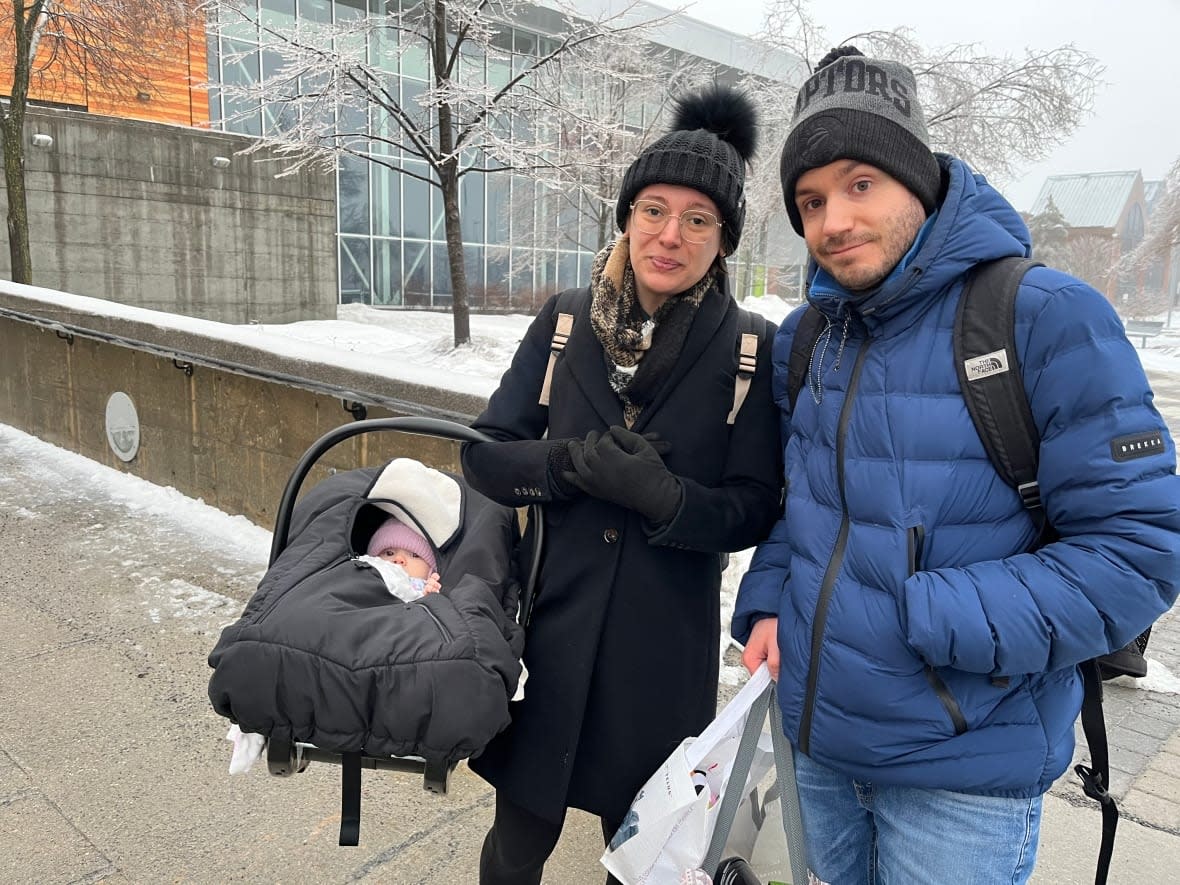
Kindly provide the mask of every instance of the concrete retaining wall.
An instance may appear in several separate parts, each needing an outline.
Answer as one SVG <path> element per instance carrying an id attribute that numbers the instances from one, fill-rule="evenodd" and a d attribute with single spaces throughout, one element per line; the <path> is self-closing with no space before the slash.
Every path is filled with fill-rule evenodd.
<path id="1" fill-rule="evenodd" d="M 343 362 L 295 357 L 232 340 L 233 327 L 105 304 L 95 299 L 63 296 L 6 282 L 0 283 L 0 421 L 101 463 L 199 498 L 229 513 L 240 513 L 269 529 L 283 490 L 299 458 L 323 433 L 354 420 L 344 403 L 367 403 L 369 417 L 414 414 L 467 422 L 485 405 L 481 397 L 417 385 L 356 371 Z M 441 469 L 458 470 L 457 444 L 434 437 L 385 432 L 365 434 L 341 444 L 323 458 L 304 485 L 311 486 L 331 469 L 346 469 L 379 463 L 398 456 L 414 457 Z M 141 441 L 137 456 L 127 464 L 117 457 L 107 440 L 105 416 L 108 399 L 118 390 L 130 396 L 138 415 Z"/>
<path id="2" fill-rule="evenodd" d="M 54 109 L 34 108 L 26 119 L 26 159 L 30 233 L 34 278 L 37 285 L 138 306 L 233 323 L 334 319 L 337 300 L 336 199 L 334 175 L 310 171 L 276 180 L 275 165 L 259 162 L 261 156 L 233 156 L 251 141 L 238 135 Z M 0 253 L 0 276 L 12 277 L 6 238 Z M 32 146 L 33 134 L 50 135 L 50 148 Z M 228 168 L 213 167 L 213 157 L 229 158 Z M 5 191 L 0 187 L 0 213 L 8 212 Z"/>

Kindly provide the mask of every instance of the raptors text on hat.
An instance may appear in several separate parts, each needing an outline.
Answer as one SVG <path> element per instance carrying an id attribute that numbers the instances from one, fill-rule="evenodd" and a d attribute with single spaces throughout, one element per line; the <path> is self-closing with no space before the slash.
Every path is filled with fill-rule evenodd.
<path id="1" fill-rule="evenodd" d="M 899 113 L 908 118 L 911 114 L 911 101 L 909 91 L 904 83 L 888 74 L 883 68 L 859 57 L 848 57 L 831 64 L 817 72 L 805 82 L 797 97 L 795 115 L 805 110 L 816 96 L 831 97 L 837 92 L 850 93 L 863 93 L 868 96 L 875 96 L 890 103 Z"/>

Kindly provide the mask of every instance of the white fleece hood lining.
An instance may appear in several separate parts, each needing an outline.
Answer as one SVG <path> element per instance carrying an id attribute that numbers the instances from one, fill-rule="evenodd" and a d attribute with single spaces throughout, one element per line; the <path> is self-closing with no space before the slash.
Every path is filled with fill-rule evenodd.
<path id="1" fill-rule="evenodd" d="M 390 462 L 376 478 L 366 497 L 372 500 L 376 506 L 392 515 L 410 527 L 422 531 L 436 549 L 442 549 L 459 530 L 462 510 L 462 489 L 455 479 L 414 459 L 398 458 Z"/>

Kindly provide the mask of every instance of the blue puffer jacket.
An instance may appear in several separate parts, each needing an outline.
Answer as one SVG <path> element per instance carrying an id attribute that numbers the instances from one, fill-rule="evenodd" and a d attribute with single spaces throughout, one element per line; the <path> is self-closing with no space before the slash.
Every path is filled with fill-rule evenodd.
<path id="1" fill-rule="evenodd" d="M 994 472 L 967 412 L 952 360 L 952 327 L 964 275 L 976 262 L 1028 253 L 1028 230 L 1009 204 L 959 160 L 940 158 L 949 193 L 902 269 L 866 298 L 812 286 L 811 303 L 832 320 L 831 340 L 817 342 L 810 388 L 804 385 L 792 416 L 785 389 L 791 342 L 801 311 L 789 316 L 775 338 L 775 395 L 782 410 L 788 492 L 785 516 L 758 550 L 739 592 L 732 632 L 743 643 L 758 616 L 776 613 L 782 660 L 779 693 L 787 735 L 808 756 L 861 780 L 1026 798 L 1045 791 L 1070 763 L 1083 688 L 1075 664 L 1125 644 L 1174 603 L 1180 579 L 1180 479 L 1175 475 L 1176 453 L 1133 348 L 1109 302 L 1089 286 L 1055 270 L 1040 267 L 1027 274 L 1017 299 L 1017 348 L 1030 403 L 1042 439 L 1039 481 L 1047 513 L 1062 540 L 1027 554 L 1037 531 L 1018 497 Z M 1163 447 L 1151 455 L 1120 461 L 1113 457 L 1112 440 L 1145 431 L 1162 433 Z"/>

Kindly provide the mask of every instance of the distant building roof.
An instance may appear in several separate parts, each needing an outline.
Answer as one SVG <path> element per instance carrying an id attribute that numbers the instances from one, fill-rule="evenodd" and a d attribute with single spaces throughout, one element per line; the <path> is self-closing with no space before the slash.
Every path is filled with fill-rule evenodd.
<path id="1" fill-rule="evenodd" d="M 1134 185 L 1140 174 L 1137 170 L 1125 171 L 1050 176 L 1046 180 L 1031 210 L 1032 215 L 1042 214 L 1051 199 L 1070 227 L 1084 227 L 1115 228 L 1130 198 Z"/>
<path id="2" fill-rule="evenodd" d="M 667 46 L 731 68 L 786 83 L 800 84 L 810 73 L 804 61 L 797 56 L 765 42 L 702 21 L 682 12 L 680 5 L 662 0 L 663 5 L 645 0 L 581 0 L 576 5 L 579 14 L 592 18 L 602 15 L 610 16 L 622 14 L 624 24 L 660 21 L 652 30 L 649 39 Z M 529 0 L 533 5 L 565 13 L 571 5 L 560 0 Z"/>

